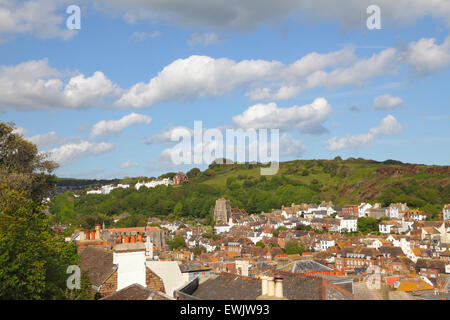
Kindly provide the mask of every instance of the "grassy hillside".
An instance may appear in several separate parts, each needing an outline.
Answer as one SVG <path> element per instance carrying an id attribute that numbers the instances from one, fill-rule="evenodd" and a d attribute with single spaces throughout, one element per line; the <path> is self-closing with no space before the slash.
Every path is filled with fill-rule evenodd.
<path id="1" fill-rule="evenodd" d="M 92 195 L 74 198 L 68 193 L 56 197 L 51 212 L 56 216 L 58 221 L 65 222 L 71 221 L 88 225 L 106 220 L 109 224 L 112 216 L 125 212 L 131 213 L 132 217 L 121 223 L 144 224 L 149 216 L 211 218 L 211 208 L 218 197 L 224 197 L 231 200 L 232 207 L 244 208 L 248 213 L 258 213 L 294 203 L 309 202 L 319 203 L 323 200 L 332 200 L 335 205 L 356 204 L 362 202 L 380 202 L 384 205 L 394 202 L 406 202 L 410 207 L 419 208 L 429 213 L 431 218 L 436 218 L 445 203 L 450 203 L 450 188 L 449 184 L 450 166 L 431 166 L 403 163 L 391 160 L 383 162 L 351 158 L 343 161 L 339 157 L 333 160 L 299 160 L 280 163 L 280 170 L 275 176 L 260 176 L 260 164 L 239 164 L 227 165 L 211 164 L 208 169 L 202 172 L 195 169 L 188 172 L 189 182 L 183 186 L 159 187 L 154 189 L 126 190 L 115 190 L 109 195 Z"/>

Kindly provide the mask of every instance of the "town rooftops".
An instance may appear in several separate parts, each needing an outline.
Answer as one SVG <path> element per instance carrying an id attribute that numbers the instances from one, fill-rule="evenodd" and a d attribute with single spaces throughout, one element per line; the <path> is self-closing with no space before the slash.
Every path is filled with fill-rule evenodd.
<path id="1" fill-rule="evenodd" d="M 141 285 L 136 283 L 131 285 L 100 299 L 101 300 L 172 300 L 174 299 L 165 294 L 161 292 L 144 287 Z"/>
<path id="2" fill-rule="evenodd" d="M 201 281 L 195 279 L 188 284 L 178 292 L 183 299 L 190 300 L 255 300 L 262 295 L 262 289 L 261 280 L 256 278 L 240 276 L 224 273 L 219 274 L 214 274 Z M 277 271 L 277 273 L 283 277 L 283 296 L 288 299 L 293 300 L 306 300 L 353 299 L 352 294 L 327 280 L 319 277 L 305 276 L 299 274 Z"/>

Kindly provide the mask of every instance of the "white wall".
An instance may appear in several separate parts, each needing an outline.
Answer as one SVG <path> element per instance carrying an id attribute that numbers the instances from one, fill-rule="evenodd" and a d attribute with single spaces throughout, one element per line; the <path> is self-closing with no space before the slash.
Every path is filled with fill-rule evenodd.
<path id="1" fill-rule="evenodd" d="M 113 257 L 113 263 L 118 265 L 117 291 L 130 285 L 137 283 L 145 287 L 146 287 L 145 275 L 146 271 L 145 262 L 146 260 L 145 255 L 145 251 L 138 251 L 134 252 L 114 252 Z"/>
<path id="2" fill-rule="evenodd" d="M 146 266 L 159 277 L 160 277 L 164 284 L 165 291 L 167 295 L 173 297 L 173 292 L 178 289 L 186 283 L 186 281 L 181 272 L 178 265 L 178 261 L 147 261 Z"/>

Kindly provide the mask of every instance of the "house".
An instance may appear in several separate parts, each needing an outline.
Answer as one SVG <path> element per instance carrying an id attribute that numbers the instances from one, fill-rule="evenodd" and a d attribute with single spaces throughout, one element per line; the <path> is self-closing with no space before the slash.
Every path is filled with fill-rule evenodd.
<path id="1" fill-rule="evenodd" d="M 188 177 L 182 172 L 178 172 L 172 179 L 172 184 L 175 185 L 180 185 L 188 181 Z"/>
<path id="2" fill-rule="evenodd" d="M 113 293 L 100 299 L 101 300 L 173 300 L 175 299 L 163 293 L 143 286 L 136 283 Z"/>
<path id="3" fill-rule="evenodd" d="M 335 241 L 329 237 L 325 237 L 325 238 L 320 240 L 320 251 L 325 251 L 329 249 L 330 247 L 335 246 Z"/>
<path id="4" fill-rule="evenodd" d="M 369 217 L 377 219 L 379 219 L 383 217 L 386 217 L 388 214 L 387 208 L 377 208 L 374 206 L 375 207 L 366 210 L 366 216 Z"/>
<path id="5" fill-rule="evenodd" d="M 346 205 L 341 208 L 341 212 L 338 214 L 343 217 L 350 216 L 358 216 L 358 205 Z"/>
<path id="6" fill-rule="evenodd" d="M 371 208 L 372 208 L 372 205 L 368 203 L 361 203 L 358 207 L 358 217 L 366 217 L 366 211 Z"/>
<path id="7" fill-rule="evenodd" d="M 340 218 L 339 232 L 345 232 L 343 231 L 350 232 L 356 232 L 357 230 L 357 217 L 355 216 L 345 216 L 342 218 Z"/>
<path id="8" fill-rule="evenodd" d="M 442 213 L 442 218 L 445 222 L 446 221 L 450 220 L 450 204 L 448 204 L 444 206 Z"/>
<path id="9" fill-rule="evenodd" d="M 398 227 L 399 223 L 396 221 L 384 221 L 379 224 L 379 232 L 381 233 L 388 234 L 393 233 L 398 231 Z"/>
<path id="10" fill-rule="evenodd" d="M 415 269 L 417 273 L 423 276 L 425 276 L 433 281 L 433 279 L 437 279 L 437 278 L 440 273 L 445 275 L 446 271 L 446 265 L 447 265 L 446 261 L 445 261 L 438 259 L 418 259 L 415 265 Z"/>
<path id="11" fill-rule="evenodd" d="M 388 207 L 388 216 L 392 219 L 402 219 L 403 217 L 409 209 L 406 203 L 397 203 L 393 204 L 391 203 Z"/>
<path id="12" fill-rule="evenodd" d="M 183 276 L 186 283 L 190 281 L 199 276 L 208 276 L 210 273 L 211 268 L 207 267 L 200 263 L 186 263 L 188 264 L 183 264 L 179 266 L 181 272 Z"/>
<path id="13" fill-rule="evenodd" d="M 277 271 L 276 278 L 271 275 L 258 278 L 227 274 L 228 273 L 215 274 L 211 274 L 210 277 L 200 282 L 198 277 L 176 292 L 177 299 L 182 300 L 286 300 L 353 300 L 353 294 L 324 278 L 316 277 L 289 272 Z"/>
<path id="14" fill-rule="evenodd" d="M 164 293 L 165 292 L 162 280 L 149 269 L 145 265 L 145 246 L 141 243 L 128 243 L 115 246 L 114 251 L 87 247 L 81 253 L 80 266 L 81 270 L 87 274 L 96 297 L 97 298 L 105 297 L 115 292 L 134 284 L 138 284 L 144 287 Z"/>

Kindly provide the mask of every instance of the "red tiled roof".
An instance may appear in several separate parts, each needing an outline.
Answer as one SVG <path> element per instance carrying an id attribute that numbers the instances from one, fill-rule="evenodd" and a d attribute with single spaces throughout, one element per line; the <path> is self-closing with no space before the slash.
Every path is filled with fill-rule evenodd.
<path id="1" fill-rule="evenodd" d="M 130 227 L 128 228 L 116 228 L 106 229 L 107 231 L 112 232 L 139 232 L 152 231 L 156 231 L 161 229 L 157 227 Z"/>

